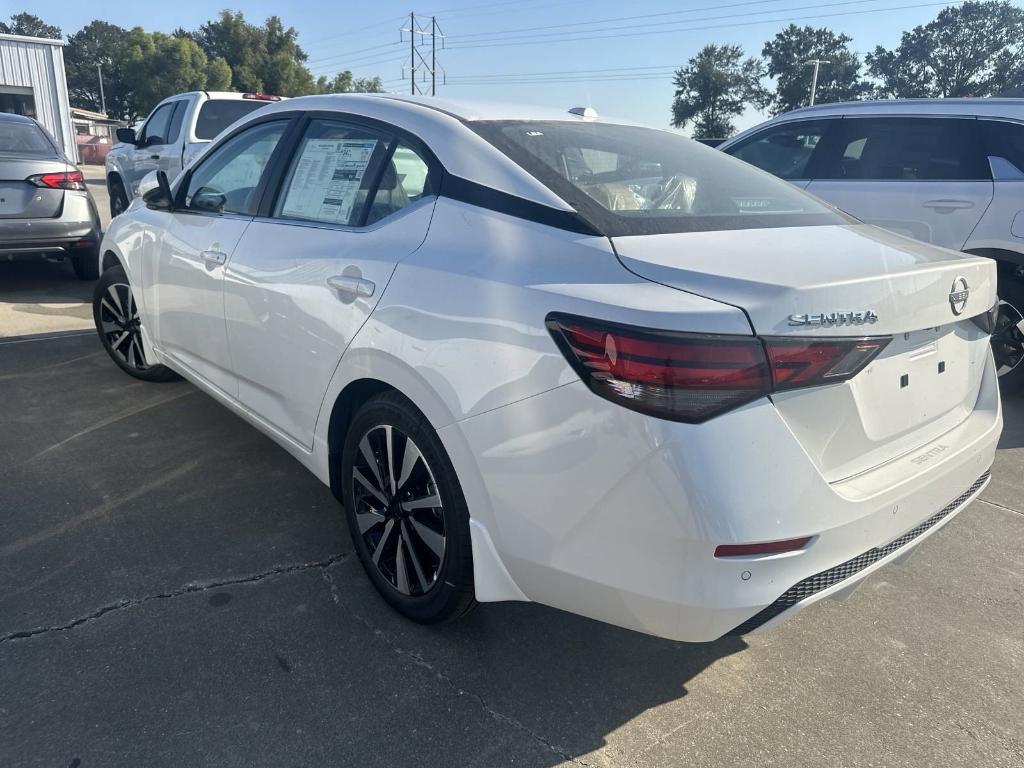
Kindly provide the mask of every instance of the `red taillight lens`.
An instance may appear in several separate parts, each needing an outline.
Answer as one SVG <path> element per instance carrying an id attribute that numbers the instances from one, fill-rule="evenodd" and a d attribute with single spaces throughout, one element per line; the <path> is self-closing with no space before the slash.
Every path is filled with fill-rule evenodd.
<path id="1" fill-rule="evenodd" d="M 275 95 L 265 94 L 257 92 L 255 93 L 243 93 L 241 98 L 249 100 L 270 101 L 280 101 L 282 97 Z"/>
<path id="2" fill-rule="evenodd" d="M 590 389 L 601 396 L 637 411 L 672 420 L 696 423 L 767 394 L 770 389 L 770 377 L 763 346 L 757 337 L 691 334 L 648 330 L 576 317 L 552 314 L 546 319 L 549 330 L 566 358 Z"/>
<path id="3" fill-rule="evenodd" d="M 857 374 L 888 344 L 890 338 L 819 339 L 696 334 L 651 330 L 568 315 L 550 314 L 546 324 L 558 347 L 587 386 L 596 394 L 631 409 L 661 418 L 690 423 L 697 423 L 776 391 L 840 382 Z"/>
<path id="4" fill-rule="evenodd" d="M 717 546 L 714 553 L 715 558 L 752 556 L 778 554 L 803 549 L 812 537 L 804 537 L 795 539 L 747 544 L 721 545 Z"/>
<path id="5" fill-rule="evenodd" d="M 879 337 L 856 339 L 818 339 L 775 337 L 763 339 L 770 363 L 774 390 L 778 391 L 841 381 L 851 378 L 859 372 L 892 340 L 888 337 Z"/>
<path id="6" fill-rule="evenodd" d="M 85 190 L 86 188 L 84 176 L 81 171 L 73 170 L 75 171 L 40 174 L 28 177 L 26 181 L 36 186 L 56 189 Z"/>

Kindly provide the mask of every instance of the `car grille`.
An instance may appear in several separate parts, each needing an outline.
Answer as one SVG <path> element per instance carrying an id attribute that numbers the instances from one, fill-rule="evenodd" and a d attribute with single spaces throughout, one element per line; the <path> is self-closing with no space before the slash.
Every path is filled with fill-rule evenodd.
<path id="1" fill-rule="evenodd" d="M 806 578 L 789 589 L 771 604 L 727 634 L 732 635 L 742 635 L 750 632 L 807 598 L 848 578 L 884 558 L 918 537 L 944 519 L 981 488 L 990 477 L 990 470 L 986 472 L 965 491 L 935 514 L 883 547 L 872 549 L 839 565 Z"/>

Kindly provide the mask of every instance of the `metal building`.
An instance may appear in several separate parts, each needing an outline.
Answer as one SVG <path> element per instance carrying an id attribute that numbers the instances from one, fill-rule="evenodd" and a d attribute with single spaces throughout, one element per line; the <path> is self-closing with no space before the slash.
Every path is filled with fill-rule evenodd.
<path id="1" fill-rule="evenodd" d="M 33 117 L 49 130 L 68 156 L 77 163 L 78 156 L 69 100 L 63 56 L 63 41 L 4 34 L 0 34 L 0 112 L 16 113 Z"/>

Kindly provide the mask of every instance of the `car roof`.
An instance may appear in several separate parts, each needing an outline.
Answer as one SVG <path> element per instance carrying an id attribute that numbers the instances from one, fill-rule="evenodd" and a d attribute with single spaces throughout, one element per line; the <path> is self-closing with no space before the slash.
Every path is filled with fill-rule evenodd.
<path id="1" fill-rule="evenodd" d="M 497 101 L 443 98 L 394 94 L 382 94 L 375 97 L 415 104 L 446 113 L 463 121 L 470 122 L 493 120 L 550 121 L 579 121 L 634 125 L 628 121 L 602 116 L 594 111 L 593 116 L 587 117 L 571 113 L 570 109 L 585 109 L 586 107 L 568 104 L 564 109 L 558 108 Z"/>
<path id="2" fill-rule="evenodd" d="M 0 121 L 36 124 L 36 122 L 33 118 L 16 114 L 0 112 Z"/>
<path id="3" fill-rule="evenodd" d="M 901 99 L 856 101 L 824 104 L 800 108 L 778 116 L 776 120 L 785 119 L 858 113 L 914 115 L 915 114 L 930 114 L 934 115 L 949 114 L 979 116 L 987 116 L 1024 117 L 1024 98 L 994 98 Z"/>

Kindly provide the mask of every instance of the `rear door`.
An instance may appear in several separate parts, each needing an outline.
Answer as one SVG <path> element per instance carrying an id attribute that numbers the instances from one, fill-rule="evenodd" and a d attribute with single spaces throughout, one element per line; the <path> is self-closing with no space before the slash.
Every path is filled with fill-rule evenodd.
<path id="1" fill-rule="evenodd" d="M 151 308 L 154 340 L 164 353 L 215 388 L 233 398 L 238 394 L 230 359 L 224 322 L 223 282 L 225 265 L 255 214 L 269 163 L 290 122 L 286 118 L 250 126 L 212 150 L 183 181 L 183 188 L 178 192 L 176 209 L 168 217 L 155 264 L 142 265 L 153 271 L 140 282 L 148 287 L 147 308 Z"/>
<path id="2" fill-rule="evenodd" d="M 342 354 L 378 302 L 398 262 L 421 245 L 426 236 L 435 200 L 427 154 L 411 140 L 399 140 L 390 132 L 361 126 L 360 122 L 318 117 L 309 123 L 281 175 L 283 179 L 275 199 L 264 200 L 260 216 L 247 229 L 228 263 L 225 281 L 225 320 L 240 402 L 298 444 L 310 449 L 321 402 Z"/>
<path id="3" fill-rule="evenodd" d="M 989 166 L 977 137 L 977 120 L 952 116 L 900 117 L 844 117 L 815 156 L 809 191 L 868 223 L 939 246 L 960 250 L 992 201 L 993 187 Z"/>
<path id="4" fill-rule="evenodd" d="M 770 126 L 723 151 L 803 188 L 811 182 L 810 169 L 813 165 L 813 158 L 829 128 L 840 121 L 837 118 L 798 120 Z"/>

